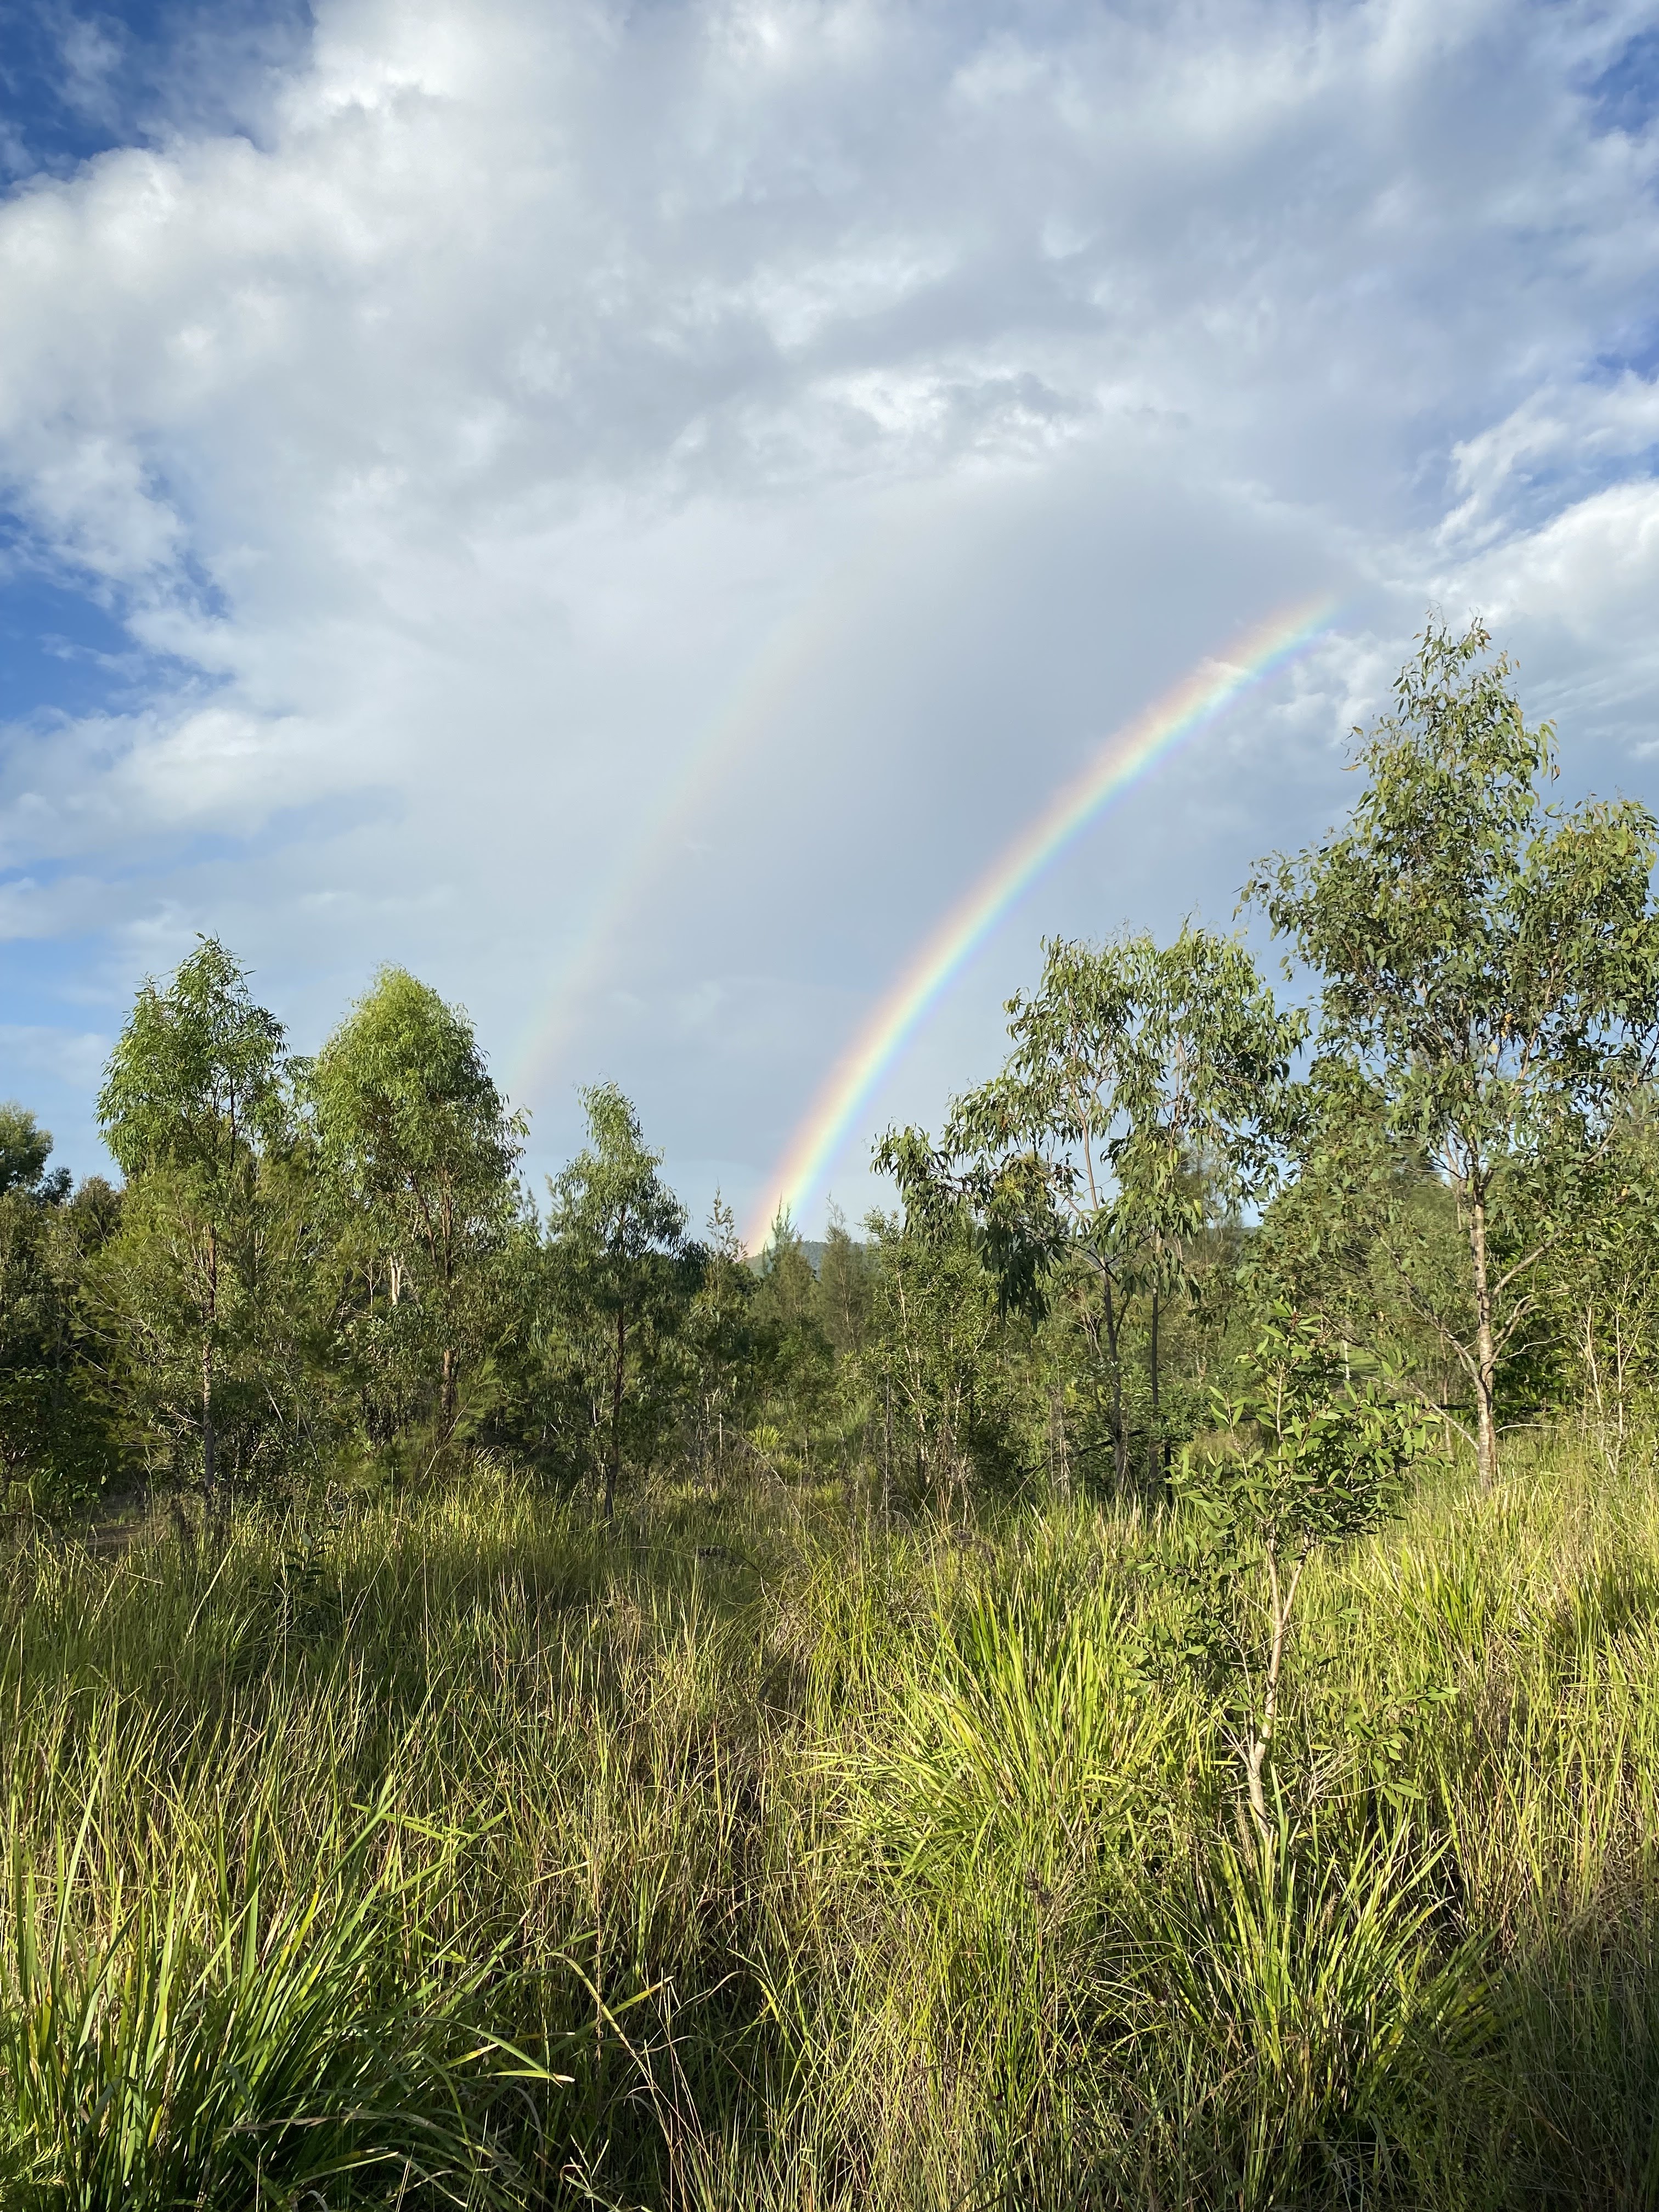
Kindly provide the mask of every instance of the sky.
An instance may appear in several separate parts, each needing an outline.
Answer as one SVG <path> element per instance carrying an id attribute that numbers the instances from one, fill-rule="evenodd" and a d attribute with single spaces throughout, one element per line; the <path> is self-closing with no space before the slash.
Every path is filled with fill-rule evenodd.
<path id="1" fill-rule="evenodd" d="M 1326 628 L 1101 809 L 1003 915 L 890 1056 L 799 1212 L 805 1230 L 884 1201 L 868 1146 L 894 1121 L 938 1126 L 949 1098 L 998 1066 L 1006 996 L 1036 979 L 1043 937 L 1234 921 L 1237 888 L 1255 857 L 1313 839 L 1351 800 L 1343 763 L 1432 606 L 1456 624 L 1480 611 L 1515 659 L 1526 709 L 1558 724 L 1564 796 L 1620 791 L 1659 805 L 1659 0 L 1029 1 L 816 0 L 343 0 L 82 8 L 67 0 L 0 0 L 0 1090 L 35 1109 L 77 1172 L 105 1166 L 93 1109 L 100 1066 L 138 985 L 216 933 L 307 1051 L 386 963 L 404 964 L 469 1008 L 499 1082 L 532 1118 L 527 1166 L 540 1177 L 581 1142 L 580 1084 L 619 1081 L 697 1218 L 719 1188 L 751 1220 L 826 1081 L 929 933 L 1116 731 L 1287 607 L 1328 604 Z"/>

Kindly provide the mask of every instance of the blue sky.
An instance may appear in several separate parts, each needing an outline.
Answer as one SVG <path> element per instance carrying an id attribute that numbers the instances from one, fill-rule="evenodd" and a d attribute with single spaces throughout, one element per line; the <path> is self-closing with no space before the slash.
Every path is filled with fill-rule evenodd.
<path id="1" fill-rule="evenodd" d="M 1447 0 L 1031 5 L 381 0 L 104 9 L 0 3 L 0 1090 L 36 1107 L 77 1170 L 100 1164 L 90 1099 L 135 983 L 216 931 L 308 1049 L 383 961 L 404 963 L 467 1004 L 549 1169 L 578 1139 L 577 1083 L 620 1079 L 699 1212 L 718 1182 L 746 1211 L 837 1054 L 935 918 L 1115 725 L 1273 607 L 1323 591 L 1343 611 L 1319 648 L 1160 768 L 1068 851 L 985 946 L 892 1072 L 831 1176 L 849 1213 L 876 1198 L 864 1148 L 889 1118 L 927 1119 L 997 1059 L 1002 999 L 1032 974 L 1041 936 L 1229 917 L 1249 860 L 1316 832 L 1344 804 L 1343 736 L 1376 707 L 1428 605 L 1485 611 L 1517 658 L 1528 705 L 1559 720 L 1566 785 L 1658 797 L 1659 7 Z"/>

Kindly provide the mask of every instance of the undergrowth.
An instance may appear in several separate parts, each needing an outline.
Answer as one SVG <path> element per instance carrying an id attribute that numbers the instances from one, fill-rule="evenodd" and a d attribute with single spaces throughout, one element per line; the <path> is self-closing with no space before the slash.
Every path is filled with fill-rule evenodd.
<path id="1" fill-rule="evenodd" d="M 988 1510 L 972 1532 L 920 1520 L 886 1527 L 857 1493 L 663 1486 L 614 1529 L 490 1472 L 441 1493 L 277 1522 L 250 1515 L 192 1546 L 161 1532 L 112 1559 L 37 1540 L 0 1563 L 0 1680 L 8 1851 L 0 1924 L 0 2163 L 6 2204 L 81 2211 L 404 2204 L 834 2208 L 1401 2206 L 1459 2212 L 1658 2204 L 1659 1493 L 1646 1476 L 1607 1477 L 1559 1439 L 1486 1497 L 1447 1476 L 1395 1528 L 1311 1570 L 1297 1630 L 1271 1838 L 1242 1821 L 1227 1705 L 1170 1656 L 1168 1530 L 1157 1516 L 1063 1502 Z"/>

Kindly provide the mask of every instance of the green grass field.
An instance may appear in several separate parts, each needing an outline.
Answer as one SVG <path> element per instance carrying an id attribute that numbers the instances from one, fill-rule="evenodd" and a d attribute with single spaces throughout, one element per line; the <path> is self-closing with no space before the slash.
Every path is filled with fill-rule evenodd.
<path id="1" fill-rule="evenodd" d="M 969 1534 L 915 1520 L 884 1531 L 860 1499 L 761 1485 L 716 1497 L 660 1486 L 616 1530 L 485 1471 L 466 1489 L 278 1526 L 250 1516 L 216 1547 L 143 1537 L 116 1558 L 41 1540 L 11 1553 L 0 1593 L 7 1824 L 0 2063 L 6 2206 L 143 2208 L 457 2203 L 733 2207 L 1213 2206 L 1631 2207 L 1659 2203 L 1659 1987 L 1653 1950 L 1659 1811 L 1659 1489 L 1565 1441 L 1540 1443 L 1487 1498 L 1447 1476 L 1392 1530 L 1314 1571 L 1296 1644 L 1278 1838 L 1264 1851 L 1240 1825 L 1226 1717 L 1147 1633 L 1169 1610 L 1168 1529 L 1138 1515 L 1060 1504 L 989 1515 Z"/>

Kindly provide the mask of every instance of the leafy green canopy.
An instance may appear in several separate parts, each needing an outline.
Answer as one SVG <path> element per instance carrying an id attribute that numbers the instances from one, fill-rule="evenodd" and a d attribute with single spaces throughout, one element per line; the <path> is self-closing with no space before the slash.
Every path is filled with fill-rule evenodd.
<path id="1" fill-rule="evenodd" d="M 1097 946 L 1052 940 L 1037 992 L 1007 1002 L 1012 1049 L 1001 1073 L 955 1103 L 937 1150 L 916 1130 L 887 1133 L 876 1160 L 898 1180 L 909 1218 L 943 1242 L 971 1221 L 1003 1306 L 1041 1317 L 1063 1285 L 1110 1396 L 1109 1422 L 1120 1485 L 1130 1468 L 1123 1333 L 1131 1300 L 1144 1299 L 1148 1308 L 1149 1477 L 1159 1455 L 1159 1305 L 1196 1289 L 1194 1252 L 1213 1215 L 1263 1188 L 1273 1173 L 1276 1108 L 1304 1026 L 1299 1015 L 1280 1013 L 1246 950 L 1235 940 L 1188 924 L 1167 947 L 1139 932 Z"/>
<path id="2" fill-rule="evenodd" d="M 1510 683 L 1510 665 L 1478 621 L 1460 639 L 1432 623 L 1396 684 L 1396 709 L 1362 740 L 1355 763 L 1366 782 L 1345 830 L 1299 855 L 1262 862 L 1247 889 L 1322 980 L 1321 1051 L 1355 1055 L 1382 1080 L 1393 1124 L 1431 1150 L 1454 1176 L 1498 1149 L 1578 1137 L 1584 1121 L 1604 1117 L 1616 1089 L 1650 1069 L 1656 1031 L 1656 927 L 1649 893 L 1659 832 L 1650 811 L 1635 801 L 1586 801 L 1569 811 L 1544 804 L 1540 786 L 1557 775 L 1553 726 L 1528 726 Z"/>
<path id="3" fill-rule="evenodd" d="M 281 1063 L 283 1025 L 252 1000 L 243 968 L 216 939 L 204 936 L 165 988 L 147 981 L 110 1058 L 96 1107 L 106 1142 L 129 1178 L 160 1166 L 218 1177 L 275 1134 L 282 1124 Z"/>
<path id="4" fill-rule="evenodd" d="M 1167 947 L 1139 933 L 1099 946 L 1050 942 L 1038 991 L 1008 1001 L 1012 1050 L 1001 1074 L 956 1103 L 943 1140 L 945 1157 L 971 1163 L 971 1187 L 994 1220 L 1021 1190 L 1039 1189 L 1086 1246 L 1137 1252 L 1145 1270 L 1169 1276 L 1201 1224 L 1203 1197 L 1190 1167 L 1201 1160 L 1212 1184 L 1237 1197 L 1255 1193 L 1272 1170 L 1271 1105 L 1303 1030 L 1298 1016 L 1280 1014 L 1243 945 L 1189 923 Z"/>
<path id="5" fill-rule="evenodd" d="M 580 1094 L 588 1123 L 589 1142 L 549 1186 L 552 1204 L 550 1233 L 555 1242 L 586 1271 L 595 1300 L 605 1309 L 632 1299 L 635 1269 L 653 1256 L 678 1254 L 683 1243 L 687 1219 L 685 1207 L 661 1178 L 662 1153 L 647 1147 L 635 1109 L 614 1082 L 585 1087 Z"/>
<path id="6" fill-rule="evenodd" d="M 499 1329 L 489 1291 L 489 1267 L 507 1241 L 514 1218 L 524 1122 L 508 1111 L 488 1070 L 467 1015 L 404 970 L 388 966 L 302 1074 L 325 1181 L 349 1218 L 349 1238 L 364 1247 L 370 1271 L 383 1263 L 402 1327 L 392 1331 L 403 1361 L 436 1370 L 440 1428 L 447 1437 L 459 1416 L 462 1367 L 480 1365 Z"/>
<path id="7" fill-rule="evenodd" d="M 1305 1567 L 1316 1553 L 1376 1528 L 1404 1504 L 1406 1471 L 1427 1447 L 1431 1428 L 1395 1394 L 1389 1376 L 1355 1371 L 1346 1347 L 1332 1345 L 1317 1321 L 1279 1306 L 1265 1317 L 1251 1354 L 1238 1360 L 1239 1386 L 1212 1391 L 1216 1427 L 1202 1452 L 1190 1446 L 1182 1455 L 1171 1486 L 1187 1513 L 1177 1530 L 1176 1582 L 1188 1598 L 1185 1655 L 1231 1707 L 1247 1799 L 1262 1838 L 1273 1832 L 1266 1795 L 1297 1595 Z"/>
<path id="8" fill-rule="evenodd" d="M 218 1432 L 226 1376 L 258 1328 L 261 1302 L 262 1157 L 282 1142 L 288 1125 L 281 1023 L 252 1000 L 243 968 L 216 939 L 202 938 L 165 988 L 147 981 L 110 1057 L 98 1105 L 106 1141 L 131 1183 L 120 1231 L 106 1255 L 106 1290 L 112 1322 L 154 1410 L 181 1425 L 186 1404 L 201 1443 L 204 1498 L 216 1498 Z"/>
<path id="9" fill-rule="evenodd" d="M 73 1196 L 69 1170 L 45 1171 L 52 1139 L 19 1107 L 0 1105 L 0 1470 L 35 1509 L 83 1503 L 96 1494 L 110 1471 L 112 1455 L 81 1296 L 88 1259 L 108 1237 L 119 1213 L 115 1194 L 100 1178 L 89 1178 Z"/>
<path id="10" fill-rule="evenodd" d="M 1568 1227 L 1586 1177 L 1610 1142 L 1620 1113 L 1651 1074 L 1659 1033 L 1659 924 L 1650 896 L 1659 825 L 1638 803 L 1588 799 L 1569 811 L 1544 803 L 1540 787 L 1556 775 L 1553 730 L 1527 725 L 1511 687 L 1510 665 L 1477 621 L 1459 638 L 1431 622 L 1395 685 L 1395 710 L 1361 741 L 1356 762 L 1365 785 L 1345 829 L 1299 855 L 1262 861 L 1247 889 L 1321 980 L 1319 1053 L 1305 1097 L 1310 1149 L 1328 1142 L 1334 1109 L 1358 1130 L 1366 1097 L 1396 1152 L 1419 1156 L 1452 1194 L 1468 1245 L 1468 1328 L 1449 1328 L 1401 1261 L 1407 1291 L 1456 1355 L 1474 1389 L 1482 1479 L 1497 1473 L 1497 1394 L 1504 1356 L 1538 1307 L 1540 1261 Z"/>
<path id="11" fill-rule="evenodd" d="M 1173 1286 L 1210 1200 L 1250 1196 L 1272 1172 L 1273 1106 L 1304 1030 L 1300 1016 L 1279 1012 L 1242 945 L 1189 924 L 1169 947 L 1136 933 L 1097 946 L 1052 940 L 1037 992 L 1007 1002 L 1013 1048 L 1001 1073 L 956 1103 L 936 1153 L 916 1132 L 890 1133 L 878 1150 L 877 1163 L 896 1176 L 913 1210 L 964 1197 L 984 1225 L 988 1256 L 1012 1304 L 1040 1304 L 1042 1277 L 1068 1251 L 1081 1255 L 1122 1289 L 1133 1281 Z"/>
<path id="12" fill-rule="evenodd" d="M 305 1073 L 325 1158 L 361 1203 L 382 1209 L 429 1243 L 441 1237 L 457 1211 L 483 1195 L 497 1196 L 517 1165 L 520 1127 L 507 1113 L 465 1014 L 402 968 L 386 967 Z"/>
<path id="13" fill-rule="evenodd" d="M 548 1245 L 550 1279 L 567 1346 L 589 1395 L 595 1429 L 604 1431 L 604 1503 L 607 1520 L 613 1514 L 624 1448 L 647 1407 L 665 1343 L 684 1317 L 702 1256 L 686 1247 L 686 1210 L 659 1176 L 662 1155 L 647 1147 L 635 1111 L 616 1084 L 605 1082 L 581 1091 L 590 1141 L 551 1184 Z"/>
<path id="14" fill-rule="evenodd" d="M 0 1102 L 0 1197 L 15 1190 L 33 1194 L 40 1189 L 52 1146 L 52 1133 L 40 1127 L 34 1115 L 15 1102 Z"/>

